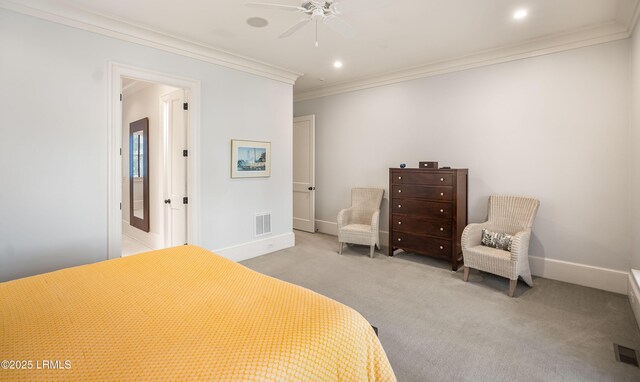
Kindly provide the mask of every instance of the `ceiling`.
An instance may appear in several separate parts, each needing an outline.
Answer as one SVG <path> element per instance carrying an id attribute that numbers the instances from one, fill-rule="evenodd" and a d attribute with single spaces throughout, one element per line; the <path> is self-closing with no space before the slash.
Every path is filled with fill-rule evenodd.
<path id="1" fill-rule="evenodd" d="M 246 7 L 243 0 L 189 0 L 175 1 L 153 0 L 57 0 L 56 5 L 64 4 L 69 9 L 113 20 L 190 42 L 303 74 L 294 84 L 294 93 L 299 97 L 334 93 L 350 89 L 466 68 L 488 63 L 555 51 L 628 37 L 636 22 L 639 0 L 337 0 L 342 13 L 340 17 L 358 30 L 353 38 L 344 38 L 321 23 L 318 27 L 319 47 L 315 47 L 315 28 L 311 22 L 289 38 L 279 39 L 279 35 L 302 18 L 301 13 Z M 6 4 L 12 2 L 37 7 L 55 1 L 33 0 L 1 0 Z M 252 17 L 263 17 L 269 24 L 262 28 L 250 27 L 245 20 Z M 301 0 L 254 0 L 260 2 L 300 5 Z M 512 14 L 519 9 L 527 9 L 529 13 L 525 19 L 515 20 Z M 339 70 L 333 67 L 334 60 L 341 60 L 344 65 Z"/>

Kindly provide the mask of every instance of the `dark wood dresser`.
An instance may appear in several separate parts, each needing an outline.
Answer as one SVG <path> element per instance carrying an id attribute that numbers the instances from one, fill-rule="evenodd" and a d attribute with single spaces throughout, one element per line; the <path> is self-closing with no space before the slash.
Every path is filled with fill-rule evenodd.
<path id="1" fill-rule="evenodd" d="M 406 251 L 445 259 L 451 263 L 452 270 L 456 271 L 462 262 L 461 235 L 467 223 L 467 195 L 468 169 L 410 169 L 390 168 L 389 175 L 390 208 L 389 215 L 389 255 L 393 256 L 395 250 L 400 249 Z"/>

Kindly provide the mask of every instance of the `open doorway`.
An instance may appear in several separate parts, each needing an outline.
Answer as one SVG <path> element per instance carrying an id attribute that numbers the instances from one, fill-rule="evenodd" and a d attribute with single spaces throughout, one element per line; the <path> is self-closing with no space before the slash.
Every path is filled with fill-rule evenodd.
<path id="1" fill-rule="evenodd" d="M 199 82 L 116 64 L 110 64 L 109 139 L 109 230 L 108 235 L 109 259 L 189 243 L 198 244 L 198 223 L 196 206 L 198 194 L 199 174 L 197 164 L 199 125 L 199 104 L 200 86 Z"/>
<path id="2" fill-rule="evenodd" d="M 122 81 L 122 143 L 122 256 L 184 244 L 187 242 L 187 179 L 186 175 L 188 149 L 186 135 L 188 112 L 185 107 L 185 90 L 158 83 L 143 81 L 125 77 Z"/>

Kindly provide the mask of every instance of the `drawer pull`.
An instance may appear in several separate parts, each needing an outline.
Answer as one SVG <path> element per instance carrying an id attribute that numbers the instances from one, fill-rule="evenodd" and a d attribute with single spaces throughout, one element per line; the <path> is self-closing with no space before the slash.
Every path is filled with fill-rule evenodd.
<path id="1" fill-rule="evenodd" d="M 444 180 L 444 178 L 440 178 L 440 181 L 443 182 Z"/>
<path id="2" fill-rule="evenodd" d="M 443 246 L 438 247 L 441 249 L 439 250 L 443 250 L 444 249 Z"/>
<path id="3" fill-rule="evenodd" d="M 442 226 L 440 229 L 440 231 L 443 231 L 444 230 Z"/>
<path id="4" fill-rule="evenodd" d="M 398 180 L 402 180 L 402 176 L 398 176 Z"/>
<path id="5" fill-rule="evenodd" d="M 442 209 L 440 209 L 440 212 L 443 213 L 445 211 Z"/>
<path id="6" fill-rule="evenodd" d="M 401 208 L 403 206 L 400 204 L 399 203 L 398 208 Z"/>
<path id="7" fill-rule="evenodd" d="M 401 238 L 398 238 L 399 243 L 401 240 Z"/>
<path id="8" fill-rule="evenodd" d="M 398 193 L 401 193 L 403 191 L 400 189 L 399 188 Z"/>
<path id="9" fill-rule="evenodd" d="M 399 220 L 398 225 L 401 225 L 403 223 L 400 221 Z"/>
<path id="10" fill-rule="evenodd" d="M 442 192 L 439 194 L 442 196 L 444 196 L 444 193 Z"/>

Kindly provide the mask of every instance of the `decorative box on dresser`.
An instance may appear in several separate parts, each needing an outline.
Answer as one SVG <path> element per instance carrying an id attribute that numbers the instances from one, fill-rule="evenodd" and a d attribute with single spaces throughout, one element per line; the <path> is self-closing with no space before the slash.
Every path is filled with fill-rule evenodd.
<path id="1" fill-rule="evenodd" d="M 389 256 L 393 256 L 395 250 L 401 249 L 406 251 L 445 259 L 451 263 L 452 270 L 456 271 L 462 262 L 461 235 L 467 223 L 467 195 L 468 169 L 411 169 L 390 168 L 389 175 L 390 205 L 389 218 Z"/>

